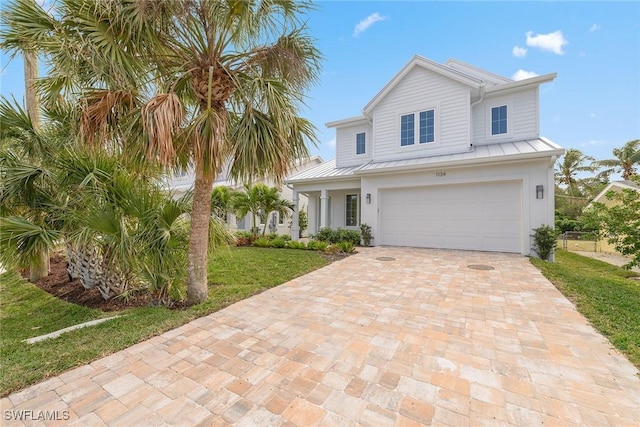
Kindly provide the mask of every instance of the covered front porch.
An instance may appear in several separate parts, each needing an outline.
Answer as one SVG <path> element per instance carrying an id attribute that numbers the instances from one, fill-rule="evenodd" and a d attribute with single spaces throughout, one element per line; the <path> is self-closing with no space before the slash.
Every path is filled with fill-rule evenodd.
<path id="1" fill-rule="evenodd" d="M 300 204 L 300 196 L 306 196 L 307 202 L 306 208 L 308 221 L 307 234 L 314 234 L 323 228 L 342 228 L 358 230 L 361 223 L 362 204 L 367 202 L 361 198 L 360 181 L 350 180 L 350 182 L 334 183 L 326 183 L 322 186 L 314 185 L 315 186 L 293 185 L 293 198 L 294 208 L 293 221 L 291 229 L 291 238 L 297 241 L 299 234 L 298 212 L 305 207 Z"/>

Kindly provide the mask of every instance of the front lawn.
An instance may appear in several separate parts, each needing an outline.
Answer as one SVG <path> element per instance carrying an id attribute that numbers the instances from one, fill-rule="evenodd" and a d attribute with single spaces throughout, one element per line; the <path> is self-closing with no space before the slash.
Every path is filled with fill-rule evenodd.
<path id="1" fill-rule="evenodd" d="M 162 307 L 143 307 L 108 313 L 61 301 L 22 279 L 12 272 L 0 274 L 0 395 L 4 396 L 28 385 L 115 352 L 204 315 L 211 313 L 240 300 L 280 284 L 325 265 L 329 262 L 316 251 L 251 248 L 234 248 L 229 251 L 221 251 L 209 261 L 209 299 L 202 304 L 183 310 L 173 310 Z M 115 315 L 122 317 L 94 326 L 66 333 L 57 338 L 30 345 L 21 341 L 27 338 L 38 336 L 87 321 Z"/>
<path id="2" fill-rule="evenodd" d="M 636 366 L 640 369 L 640 281 L 631 278 L 638 274 L 604 262 L 562 250 L 556 250 L 556 263 L 548 262 L 532 258 L 532 263 L 538 267 L 542 272 L 577 308 L 591 323 L 601 333 Z"/>

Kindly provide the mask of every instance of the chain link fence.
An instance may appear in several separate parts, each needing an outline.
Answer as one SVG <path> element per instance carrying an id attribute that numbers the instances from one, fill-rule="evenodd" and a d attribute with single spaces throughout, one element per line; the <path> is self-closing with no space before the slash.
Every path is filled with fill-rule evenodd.
<path id="1" fill-rule="evenodd" d="M 616 253 L 615 249 L 605 240 L 600 239 L 597 233 L 591 232 L 580 232 L 569 231 L 562 233 L 558 240 L 558 247 L 570 251 L 577 252 Z"/>

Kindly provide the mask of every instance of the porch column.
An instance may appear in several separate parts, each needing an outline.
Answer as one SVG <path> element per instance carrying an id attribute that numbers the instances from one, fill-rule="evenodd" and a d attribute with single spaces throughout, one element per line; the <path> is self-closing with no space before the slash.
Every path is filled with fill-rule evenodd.
<path id="1" fill-rule="evenodd" d="M 299 195 L 297 190 L 293 190 L 292 198 L 293 206 L 293 213 L 291 229 L 291 237 L 293 241 L 299 240 L 300 233 L 299 220 Z"/>
<path id="2" fill-rule="evenodd" d="M 321 190 L 320 203 L 320 228 L 324 228 L 328 226 L 328 202 L 329 198 L 327 189 Z"/>

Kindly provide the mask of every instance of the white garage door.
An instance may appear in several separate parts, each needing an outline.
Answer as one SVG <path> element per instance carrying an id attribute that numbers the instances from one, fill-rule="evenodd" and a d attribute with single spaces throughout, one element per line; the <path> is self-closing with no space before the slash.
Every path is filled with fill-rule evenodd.
<path id="1" fill-rule="evenodd" d="M 511 252 L 520 253 L 522 240 L 521 231 L 522 212 L 521 181 L 509 181 L 473 184 L 449 185 L 382 190 L 380 194 L 380 244 L 387 245 Z"/>

